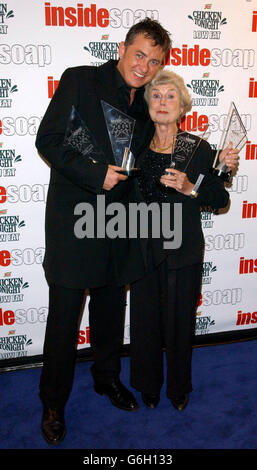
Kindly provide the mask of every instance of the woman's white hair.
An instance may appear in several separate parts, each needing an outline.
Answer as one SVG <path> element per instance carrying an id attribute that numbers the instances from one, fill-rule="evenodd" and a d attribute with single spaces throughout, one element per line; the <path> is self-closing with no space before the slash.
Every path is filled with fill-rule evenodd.
<path id="1" fill-rule="evenodd" d="M 172 84 L 176 87 L 179 93 L 180 97 L 180 102 L 182 109 L 182 113 L 180 119 L 188 112 L 192 109 L 192 100 L 184 81 L 181 76 L 171 71 L 167 70 L 160 70 L 156 75 L 152 81 L 148 84 L 147 84 L 145 88 L 145 92 L 144 96 L 147 103 L 149 105 L 150 94 L 153 87 L 160 85 Z"/>

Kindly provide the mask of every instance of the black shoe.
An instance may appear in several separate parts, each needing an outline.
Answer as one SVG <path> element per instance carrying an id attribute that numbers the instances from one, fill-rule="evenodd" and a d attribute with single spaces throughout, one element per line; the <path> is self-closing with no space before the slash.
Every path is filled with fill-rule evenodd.
<path id="1" fill-rule="evenodd" d="M 143 402 L 144 402 L 146 406 L 153 409 L 154 408 L 156 408 L 160 400 L 160 396 L 159 394 L 155 394 L 145 393 L 142 392 L 141 394 Z"/>
<path id="2" fill-rule="evenodd" d="M 119 381 L 121 380 L 116 380 L 109 384 L 100 384 L 95 382 L 94 389 L 98 394 L 103 395 L 107 395 L 110 399 L 111 403 L 118 408 L 128 411 L 133 411 L 138 409 L 138 404 L 132 393 Z"/>
<path id="3" fill-rule="evenodd" d="M 188 394 L 184 394 L 181 396 L 172 398 L 171 401 L 171 402 L 175 409 L 179 410 L 180 411 L 186 408 L 187 405 L 189 400 Z"/>
<path id="4" fill-rule="evenodd" d="M 58 445 L 64 438 L 66 434 L 66 430 L 64 418 L 64 409 L 53 409 L 44 407 L 41 426 L 43 436 L 47 443 L 53 445 Z"/>

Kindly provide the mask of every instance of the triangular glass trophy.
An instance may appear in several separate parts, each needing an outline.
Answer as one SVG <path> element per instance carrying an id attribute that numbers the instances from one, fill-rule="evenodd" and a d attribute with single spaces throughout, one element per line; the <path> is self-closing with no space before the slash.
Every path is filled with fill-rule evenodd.
<path id="1" fill-rule="evenodd" d="M 68 122 L 64 139 L 63 144 L 65 146 L 69 146 L 76 150 L 83 155 L 87 157 L 95 163 L 97 162 L 96 157 L 102 155 L 102 153 L 99 148 L 98 148 L 93 136 L 88 128 L 80 116 L 74 105 L 73 104 L 71 111 Z"/>
<path id="2" fill-rule="evenodd" d="M 228 114 L 226 123 L 214 161 L 213 167 L 211 170 L 212 173 L 221 178 L 225 181 L 229 181 L 231 176 L 228 168 L 225 163 L 224 158 L 220 163 L 218 158 L 221 151 L 228 147 L 231 141 L 232 143 L 232 147 L 237 148 L 240 152 L 247 141 L 247 133 L 237 109 L 234 103 L 235 102 L 231 102 L 230 108 Z"/>
<path id="3" fill-rule="evenodd" d="M 205 130 L 201 135 L 193 134 L 192 131 L 189 133 L 185 131 L 178 131 L 177 136 L 173 138 L 173 143 L 171 153 L 171 157 L 170 168 L 174 168 L 185 173 L 187 168 L 192 160 L 199 146 L 203 140 L 207 140 L 209 135 L 208 129 L 208 125 Z"/>
<path id="4" fill-rule="evenodd" d="M 176 136 L 172 136 L 171 157 L 169 168 L 171 169 L 170 171 L 167 167 L 164 173 L 168 175 L 172 175 L 172 169 L 175 169 L 182 172 L 186 172 L 186 171 L 203 139 L 204 140 L 207 140 L 210 134 L 207 126 L 203 132 L 199 135 L 191 133 L 198 131 L 194 128 L 189 134 L 188 132 L 179 130 Z M 198 178 L 194 186 L 194 190 L 198 189 L 204 177 L 204 174 L 199 174 Z M 172 188 L 168 188 L 168 192 L 176 190 Z M 161 184 L 158 179 L 158 184 Z"/>
<path id="5" fill-rule="evenodd" d="M 140 170 L 135 168 L 134 167 L 135 160 L 130 148 L 136 120 L 101 99 L 102 107 L 109 136 L 116 165 L 123 168 L 119 172 L 129 176 L 134 175 Z"/>

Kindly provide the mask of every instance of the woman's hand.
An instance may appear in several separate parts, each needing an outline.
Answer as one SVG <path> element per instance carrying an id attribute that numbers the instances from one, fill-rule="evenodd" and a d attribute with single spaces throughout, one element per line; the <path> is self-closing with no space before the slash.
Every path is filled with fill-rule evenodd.
<path id="1" fill-rule="evenodd" d="M 231 146 L 233 145 L 232 142 L 230 142 L 227 148 L 224 149 L 219 155 L 219 160 L 220 162 L 224 159 L 226 165 L 229 169 L 230 170 L 234 170 L 238 165 L 239 155 L 239 151 L 236 147 L 235 149 Z"/>
<path id="2" fill-rule="evenodd" d="M 172 188 L 185 195 L 190 195 L 192 190 L 194 186 L 193 183 L 191 183 L 187 177 L 186 173 L 184 173 L 175 169 L 172 168 L 168 168 L 165 170 L 168 174 L 163 175 L 160 179 L 160 182 L 166 187 Z"/>

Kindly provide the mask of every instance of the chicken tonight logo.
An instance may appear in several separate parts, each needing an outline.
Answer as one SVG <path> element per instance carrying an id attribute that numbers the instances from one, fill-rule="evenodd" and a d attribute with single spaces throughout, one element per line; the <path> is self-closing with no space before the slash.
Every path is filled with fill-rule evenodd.
<path id="1" fill-rule="evenodd" d="M 11 177 L 15 176 L 16 172 L 15 164 L 22 161 L 21 155 L 16 155 L 15 149 L 6 149 L 2 148 L 2 144 L 0 141 L 0 177 Z"/>
<path id="2" fill-rule="evenodd" d="M 201 214 L 201 220 L 202 228 L 205 229 L 213 228 L 214 221 L 213 220 L 213 213 L 209 211 L 202 211 Z"/>
<path id="3" fill-rule="evenodd" d="M 209 79 L 209 73 L 204 73 L 202 78 L 198 79 L 192 79 L 190 83 L 187 84 L 187 87 L 196 95 L 199 97 L 192 97 L 192 106 L 218 106 L 219 102 L 218 94 L 224 91 L 224 86 L 220 84 L 220 80 L 214 79 Z"/>
<path id="4" fill-rule="evenodd" d="M 28 338 L 26 334 L 24 335 L 15 335 L 12 330 L 11 332 L 10 330 L 9 335 L 9 336 L 4 337 L 0 337 L 0 359 L 5 359 L 17 357 L 26 356 L 28 351 L 26 349 L 27 347 L 32 345 L 32 339 Z"/>
<path id="5" fill-rule="evenodd" d="M 8 30 L 8 26 L 6 23 L 9 19 L 14 17 L 14 15 L 13 10 L 8 10 L 8 5 L 5 3 L 0 3 L 0 34 L 7 34 Z"/>
<path id="6" fill-rule="evenodd" d="M 217 271 L 217 267 L 215 266 L 213 262 L 204 262 L 203 265 L 203 269 L 202 284 L 211 284 L 212 280 L 212 278 L 211 274 Z"/>
<path id="7" fill-rule="evenodd" d="M 29 286 L 28 282 L 24 282 L 23 277 L 11 277 L 11 273 L 7 272 L 9 273 L 5 273 L 4 277 L 0 279 L 0 299 L 1 303 L 14 302 L 22 302 L 24 299 L 23 289 L 27 289 Z"/>
<path id="8" fill-rule="evenodd" d="M 193 21 L 195 26 L 197 26 L 202 29 L 193 31 L 193 38 L 202 39 L 213 39 L 220 40 L 221 31 L 219 31 L 220 26 L 227 24 L 226 18 L 222 18 L 222 11 L 212 11 L 212 4 L 206 4 L 204 10 L 195 10 L 187 17 L 192 21 Z"/>
<path id="9" fill-rule="evenodd" d="M 120 59 L 119 58 L 118 49 L 119 51 L 119 42 L 112 42 L 108 41 L 109 37 L 108 35 L 103 35 L 101 39 L 101 41 L 93 41 L 89 42 L 88 47 L 84 46 L 84 50 L 90 53 L 95 59 L 99 59 L 103 61 L 107 61 L 111 59 L 116 60 Z"/>
<path id="10" fill-rule="evenodd" d="M 207 334 L 209 333 L 211 327 L 215 325 L 215 321 L 213 320 L 212 319 L 210 315 L 206 316 L 201 316 L 201 312 L 197 313 L 195 328 L 195 333 L 196 335 Z"/>
<path id="11" fill-rule="evenodd" d="M 0 209 L 0 241 L 3 242 L 19 241 L 20 237 L 20 235 L 19 230 L 24 227 L 25 227 L 25 223 L 24 220 L 20 220 L 20 216 L 18 215 L 9 215 L 6 210 L 1 211 Z"/>
<path id="12" fill-rule="evenodd" d="M 4 78 L 0 78 L 0 108 L 10 108 L 12 105 L 12 101 L 11 94 L 17 92 L 18 90 L 17 85 L 12 85 L 12 80 L 10 79 Z"/>

